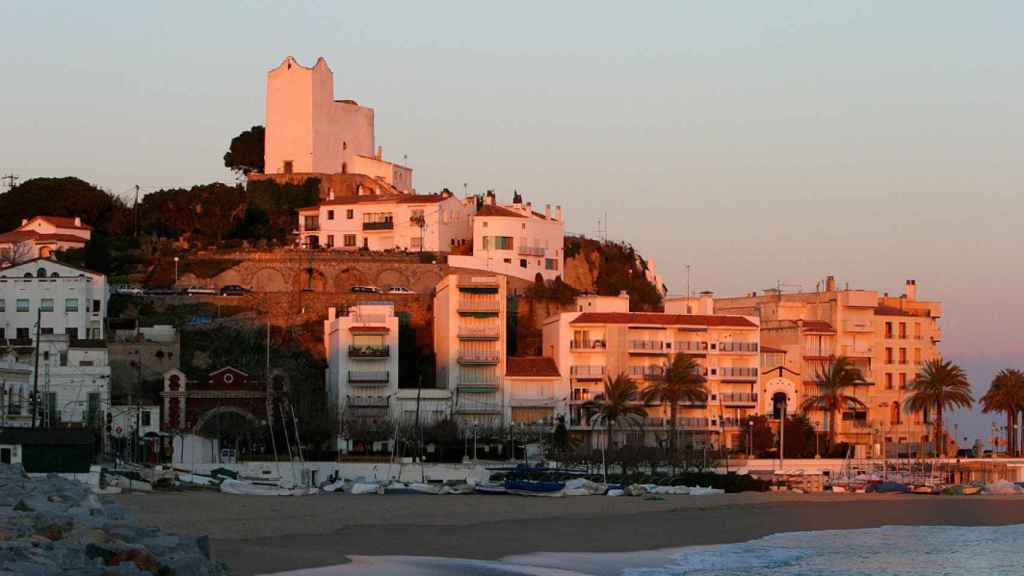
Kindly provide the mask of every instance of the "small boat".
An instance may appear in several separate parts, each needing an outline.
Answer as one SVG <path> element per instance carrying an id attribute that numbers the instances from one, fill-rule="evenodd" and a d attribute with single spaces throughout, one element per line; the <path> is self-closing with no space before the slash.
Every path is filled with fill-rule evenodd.
<path id="1" fill-rule="evenodd" d="M 979 494 L 982 490 L 982 486 L 972 485 L 965 485 L 962 490 L 962 494 L 967 495 L 974 495 Z"/>
<path id="2" fill-rule="evenodd" d="M 913 486 L 910 490 L 911 493 L 918 494 L 933 495 L 939 493 L 934 486 L 922 485 L 916 485 L 918 486 Z"/>
<path id="3" fill-rule="evenodd" d="M 412 483 L 407 486 L 416 493 L 436 495 L 441 493 L 442 486 L 441 484 L 423 483 Z"/>
<path id="4" fill-rule="evenodd" d="M 485 494 L 489 495 L 496 494 L 507 494 L 508 492 L 504 482 L 486 482 L 484 483 L 479 483 L 474 486 L 474 492 L 481 494 Z"/>
<path id="5" fill-rule="evenodd" d="M 565 495 L 565 482 L 549 482 L 539 481 L 517 480 L 508 479 L 505 484 L 506 491 L 511 494 L 530 496 L 557 497 L 561 497 Z"/>

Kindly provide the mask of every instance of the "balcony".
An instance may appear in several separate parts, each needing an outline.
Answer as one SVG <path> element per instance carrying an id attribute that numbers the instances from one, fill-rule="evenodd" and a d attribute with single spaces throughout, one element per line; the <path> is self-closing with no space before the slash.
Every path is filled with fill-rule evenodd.
<path id="1" fill-rule="evenodd" d="M 495 340 L 499 338 L 500 334 L 500 330 L 498 326 L 461 326 L 458 331 L 458 338 L 462 340 Z"/>
<path id="2" fill-rule="evenodd" d="M 629 371 L 629 377 L 645 380 L 661 380 L 664 376 L 664 368 L 660 366 L 630 366 Z"/>
<path id="3" fill-rule="evenodd" d="M 458 305 L 458 311 L 460 314 L 477 315 L 497 315 L 500 310 L 500 305 L 498 301 L 484 300 L 461 300 Z"/>
<path id="4" fill-rule="evenodd" d="M 673 345 L 675 351 L 677 352 L 689 354 L 697 354 L 702 355 L 707 353 L 708 347 L 708 343 L 704 341 L 676 341 Z"/>
<path id="5" fill-rule="evenodd" d="M 602 351 L 606 349 L 606 345 L 604 340 L 597 339 L 593 340 L 576 341 L 578 340 L 570 341 L 570 349 L 573 351 Z"/>
<path id="6" fill-rule="evenodd" d="M 695 430 L 708 429 L 710 426 L 710 422 L 708 418 L 698 417 L 679 417 L 677 420 L 677 428 L 687 430 Z"/>
<path id="7" fill-rule="evenodd" d="M 316 232 L 320 231 L 320 225 L 315 223 L 311 224 L 307 223 L 302 228 L 302 232 Z"/>
<path id="8" fill-rule="evenodd" d="M 742 427 L 742 420 L 734 417 L 726 417 L 718 419 L 718 423 L 721 428 L 738 428 Z"/>
<path id="9" fill-rule="evenodd" d="M 647 417 L 642 419 L 642 423 L 645 428 L 661 428 L 666 426 L 666 419 L 662 418 L 652 417 Z"/>
<path id="10" fill-rule="evenodd" d="M 540 246 L 528 246 L 520 245 L 518 249 L 518 254 L 522 256 L 532 256 L 541 257 L 545 256 L 545 248 Z"/>
<path id="11" fill-rule="evenodd" d="M 350 358 L 385 358 L 389 356 L 389 345 L 365 345 L 361 346 L 357 345 L 350 345 L 348 349 L 348 354 Z"/>
<path id="12" fill-rule="evenodd" d="M 358 371 L 350 370 L 348 373 L 348 383 L 354 387 L 363 388 L 380 387 L 384 387 L 388 385 L 389 381 L 389 371 Z"/>
<path id="13" fill-rule="evenodd" d="M 494 402 L 477 402 L 460 400 L 455 407 L 454 411 L 459 414 L 501 414 L 503 411 L 502 404 Z"/>
<path id="14" fill-rule="evenodd" d="M 350 396 L 348 399 L 348 406 L 354 408 L 387 408 L 389 404 L 389 398 L 386 396 L 360 396 Z"/>
<path id="15" fill-rule="evenodd" d="M 376 221 L 372 222 L 363 222 L 362 228 L 364 231 L 387 230 L 392 230 L 394 227 L 393 221 Z"/>
<path id="16" fill-rule="evenodd" d="M 718 375 L 720 379 L 727 380 L 757 380 L 759 369 L 755 367 L 718 367 Z"/>
<path id="17" fill-rule="evenodd" d="M 843 325 L 846 332 L 867 332 L 869 333 L 874 331 L 874 325 L 872 319 L 854 319 L 850 320 L 846 320 Z"/>
<path id="18" fill-rule="evenodd" d="M 498 364 L 500 356 L 498 351 L 485 351 L 481 352 L 473 351 L 463 351 L 458 353 L 458 363 L 464 365 L 494 365 Z"/>
<path id="19" fill-rule="evenodd" d="M 473 393 L 489 393 L 497 391 L 500 387 L 500 383 L 497 381 L 475 381 L 468 380 L 464 381 L 460 381 L 457 385 L 457 387 L 460 392 Z"/>
<path id="20" fill-rule="evenodd" d="M 630 340 L 628 343 L 628 349 L 630 353 L 647 354 L 663 354 L 665 351 L 664 346 L 664 342 L 655 340 Z"/>
<path id="21" fill-rule="evenodd" d="M 604 378 L 606 374 L 606 366 L 600 365 L 574 365 L 570 367 L 570 376 L 578 380 L 600 380 Z"/>
<path id="22" fill-rule="evenodd" d="M 758 342 L 737 342 L 727 341 L 727 342 L 718 342 L 718 351 L 725 353 L 754 353 L 758 352 Z"/>
<path id="23" fill-rule="evenodd" d="M 727 393 L 720 393 L 719 397 L 722 403 L 728 405 L 745 405 L 756 404 L 757 400 L 757 393 L 738 393 L 731 392 Z"/>
<path id="24" fill-rule="evenodd" d="M 869 358 L 873 356 L 873 350 L 871 346 L 861 346 L 845 345 L 841 347 L 842 355 L 850 358 L 854 357 Z"/>

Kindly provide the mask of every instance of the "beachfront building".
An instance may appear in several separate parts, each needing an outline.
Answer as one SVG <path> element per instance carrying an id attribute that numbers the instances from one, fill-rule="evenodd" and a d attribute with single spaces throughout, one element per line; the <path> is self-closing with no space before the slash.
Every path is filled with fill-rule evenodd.
<path id="1" fill-rule="evenodd" d="M 836 428 L 837 440 L 857 446 L 858 455 L 879 454 L 884 450 L 891 454 L 926 451 L 932 438 L 931 414 L 927 412 L 908 413 L 905 406 L 909 386 L 923 363 L 941 356 L 937 346 L 943 336 L 938 323 L 942 313 L 941 302 L 918 300 L 916 281 L 907 281 L 904 295 L 892 296 L 875 291 L 839 288 L 831 275 L 813 292 L 785 293 L 775 289 L 740 297 L 714 299 L 715 313 L 752 315 L 760 318 L 762 344 L 780 352 L 766 359 L 761 408 L 767 413 L 778 414 L 779 402 L 784 400 L 790 413 L 816 391 L 815 378 L 825 365 L 836 357 L 845 355 L 864 376 L 865 385 L 855 387 L 850 393 L 866 405 L 865 409 L 850 407 L 840 414 Z M 827 414 L 813 411 L 807 416 L 818 431 L 828 432 Z"/>
<path id="2" fill-rule="evenodd" d="M 504 276 L 482 273 L 467 273 L 449 274 L 437 284 L 433 303 L 434 331 L 433 335 L 436 364 L 436 386 L 450 394 L 452 415 L 462 424 L 498 428 L 505 424 L 506 392 L 504 385 L 506 347 L 507 281 Z"/>
<path id="3" fill-rule="evenodd" d="M 37 423 L 45 425 L 71 424 L 76 425 L 100 425 L 100 417 L 110 403 L 110 371 L 104 328 L 108 294 L 104 275 L 44 258 L 37 258 L 0 271 L 0 361 L 20 376 L 5 385 L 7 398 L 7 425 L 31 425 L 32 419 L 31 392 L 39 390 L 39 401 L 35 403 Z M 31 367 L 27 380 L 21 376 L 26 366 Z"/>
<path id="4" fill-rule="evenodd" d="M 547 281 L 563 275 L 564 255 L 564 226 L 561 207 L 547 205 L 543 213 L 536 212 L 530 202 L 525 202 L 517 195 L 513 204 L 499 205 L 493 192 L 487 192 L 483 198 L 483 205 L 477 210 L 473 219 L 472 234 L 472 255 L 451 255 L 447 261 L 451 267 L 490 271 L 532 281 L 539 275 Z"/>
<path id="5" fill-rule="evenodd" d="M 565 417 L 568 403 L 568 389 L 553 358 L 545 357 L 511 357 L 506 357 L 506 367 L 504 383 L 506 402 L 505 419 L 511 426 L 549 432 L 555 425 L 558 417 Z"/>
<path id="6" fill-rule="evenodd" d="M 603 429 L 593 427 L 583 404 L 601 395 L 606 378 L 623 374 L 633 379 L 641 389 L 663 377 L 665 368 L 676 354 L 685 353 L 694 359 L 707 379 L 708 397 L 706 402 L 678 406 L 677 423 L 680 445 L 738 447 L 741 423 L 758 410 L 760 329 L 756 319 L 739 315 L 721 315 L 695 309 L 689 313 L 638 313 L 629 311 L 629 296 L 624 293 L 619 296 L 586 296 L 578 298 L 576 311 L 560 313 L 546 320 L 543 327 L 543 353 L 553 358 L 567 384 L 569 425 L 570 431 L 590 436 L 594 446 L 607 442 Z M 646 405 L 647 416 L 642 425 L 624 426 L 613 440 L 615 446 L 627 443 L 664 444 L 668 439 L 669 405 Z"/>
<path id="7" fill-rule="evenodd" d="M 82 222 L 80 217 L 36 216 L 30 219 L 23 219 L 21 225 L 16 229 L 0 235 L 0 268 L 36 258 L 47 258 L 59 251 L 82 248 L 91 237 L 92 228 Z"/>
<path id="8" fill-rule="evenodd" d="M 473 200 L 460 200 L 447 190 L 437 194 L 426 195 L 406 194 L 369 194 L 341 197 L 329 195 L 327 200 L 316 206 L 299 209 L 298 214 L 299 243 L 304 247 L 348 251 L 363 250 L 378 251 L 445 252 L 469 244 L 472 238 L 472 220 L 475 207 Z"/>
<path id="9" fill-rule="evenodd" d="M 403 193 L 413 193 L 412 169 L 383 159 L 382 149 L 375 144 L 374 110 L 351 100 L 335 100 L 333 73 L 323 58 L 318 58 L 313 67 L 304 67 L 290 56 L 267 74 L 264 171 L 266 175 L 285 175 L 284 181 L 294 181 L 291 175 L 314 177 L 339 174 L 362 174 Z"/>
<path id="10" fill-rule="evenodd" d="M 335 307 L 328 308 L 328 316 L 324 323 L 324 345 L 328 363 L 326 383 L 328 404 L 336 411 L 339 423 L 352 420 L 381 421 L 391 416 L 391 400 L 398 390 L 398 335 L 399 323 L 392 302 L 362 302 L 340 313 Z"/>

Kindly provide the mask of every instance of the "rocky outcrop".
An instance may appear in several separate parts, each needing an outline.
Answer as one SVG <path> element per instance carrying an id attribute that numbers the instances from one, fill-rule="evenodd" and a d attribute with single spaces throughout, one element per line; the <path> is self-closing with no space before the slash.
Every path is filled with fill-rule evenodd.
<path id="1" fill-rule="evenodd" d="M 188 540 L 150 528 L 139 527 L 119 508 L 104 504 L 83 484 L 54 475 L 38 479 L 29 478 L 20 465 L 0 465 L 0 576 L 115 575 L 217 576 L 227 574 L 226 568 L 210 560 L 207 539 Z"/>

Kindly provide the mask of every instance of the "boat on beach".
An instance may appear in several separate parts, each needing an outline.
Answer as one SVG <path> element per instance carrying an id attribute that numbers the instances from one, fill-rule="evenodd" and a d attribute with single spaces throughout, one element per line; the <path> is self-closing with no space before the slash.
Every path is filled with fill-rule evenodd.
<path id="1" fill-rule="evenodd" d="M 559 497 L 565 496 L 565 482 L 536 481 L 509 479 L 505 483 L 506 493 L 526 496 Z"/>

